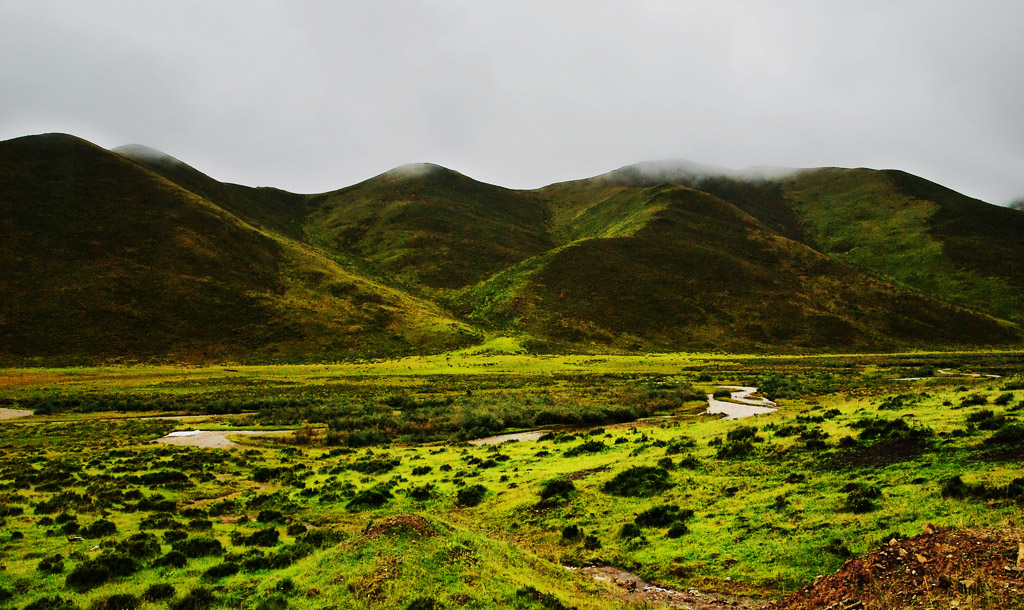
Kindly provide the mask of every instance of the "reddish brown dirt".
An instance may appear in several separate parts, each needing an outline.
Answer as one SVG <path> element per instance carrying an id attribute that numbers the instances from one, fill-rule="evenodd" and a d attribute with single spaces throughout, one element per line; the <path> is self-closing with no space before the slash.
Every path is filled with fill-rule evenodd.
<path id="1" fill-rule="evenodd" d="M 861 610 L 900 608 L 964 609 L 969 608 L 1024 609 L 1024 532 L 1016 528 L 985 530 L 942 529 L 925 526 L 925 533 L 905 540 L 894 541 L 863 557 L 849 561 L 835 574 L 819 578 L 783 601 L 765 606 L 772 610 L 808 610 L 812 609 Z"/>
<path id="2" fill-rule="evenodd" d="M 434 535 L 438 532 L 434 526 L 419 516 L 406 514 L 387 518 L 379 522 L 369 524 L 364 534 L 364 539 L 368 540 L 386 535 L 407 532 L 413 533 L 419 537 L 429 537 Z"/>
<path id="3" fill-rule="evenodd" d="M 764 601 L 750 598 L 730 596 L 690 589 L 679 591 L 661 587 L 642 579 L 634 574 L 613 566 L 579 567 L 579 571 L 595 579 L 615 586 L 619 599 L 643 608 L 656 607 L 698 610 L 720 610 L 724 609 L 743 610 L 753 610 L 762 606 Z"/>

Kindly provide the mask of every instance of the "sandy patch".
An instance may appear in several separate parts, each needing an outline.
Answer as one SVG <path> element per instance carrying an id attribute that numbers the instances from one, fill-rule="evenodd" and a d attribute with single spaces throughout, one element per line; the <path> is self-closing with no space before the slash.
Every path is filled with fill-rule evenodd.
<path id="1" fill-rule="evenodd" d="M 183 446 L 192 446 L 204 448 L 231 449 L 244 448 L 244 446 L 229 439 L 228 436 L 283 436 L 293 434 L 293 430 L 269 431 L 237 430 L 209 431 L 192 430 L 172 432 L 156 441 L 165 444 Z"/>
<path id="2" fill-rule="evenodd" d="M 474 445 L 496 445 L 507 442 L 518 441 L 536 441 L 547 432 L 545 431 L 527 431 L 525 432 L 513 433 L 471 440 L 467 443 Z"/>
<path id="3" fill-rule="evenodd" d="M 757 398 L 753 396 L 757 391 L 757 387 L 735 386 L 720 386 L 731 391 L 731 400 L 727 401 L 715 399 L 712 394 L 707 394 L 708 406 L 707 414 L 723 414 L 727 416 L 723 419 L 738 419 L 777 411 L 777 404 L 765 398 Z"/>
<path id="4" fill-rule="evenodd" d="M 6 420 L 30 416 L 34 414 L 32 410 L 13 409 L 0 408 L 0 420 Z"/>

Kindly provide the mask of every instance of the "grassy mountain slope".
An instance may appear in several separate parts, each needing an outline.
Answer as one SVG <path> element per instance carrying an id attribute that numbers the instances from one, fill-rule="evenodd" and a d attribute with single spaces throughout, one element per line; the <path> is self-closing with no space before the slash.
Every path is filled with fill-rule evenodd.
<path id="1" fill-rule="evenodd" d="M 542 202 L 531 193 L 510 190 L 477 182 L 456 172 L 432 165 L 404 166 L 351 187 L 310 198 L 312 213 L 305 229 L 313 242 L 327 249 L 358 254 L 400 281 L 429 289 L 452 289 L 472 284 L 528 257 L 543 252 L 552 245 L 545 228 L 548 213 Z"/>
<path id="2" fill-rule="evenodd" d="M 184 361 L 336 358 L 448 347 L 465 343 L 469 329 L 447 318 L 434 306 L 351 274 L 310 247 L 258 229 L 234 215 L 119 156 L 71 136 L 49 135 L 15 139 L 0 144 L 0 224 L 7 241 L 0 253 L 0 290 L 6 296 L 0 304 L 0 358 L 14 363 L 32 359 L 67 362 L 121 359 L 175 359 Z"/>
<path id="3" fill-rule="evenodd" d="M 1020 323 L 1024 320 L 1024 259 L 1021 255 L 1020 239 L 1024 234 L 1024 217 L 1011 210 L 975 200 L 915 176 L 896 171 L 821 169 L 802 172 L 784 182 L 784 195 L 801 218 L 811 244 L 823 252 L 875 276 L 890 279 L 931 296 Z"/>
<path id="4" fill-rule="evenodd" d="M 0 142 L 0 228 L 9 238 L 0 253 L 0 287 L 9 298 L 0 304 L 0 361 L 181 360 L 324 360 L 435 351 L 478 341 L 483 331 L 518 335 L 538 350 L 849 349 L 1000 345 L 1020 342 L 1024 311 L 1024 260 L 1018 254 L 1024 214 L 985 204 L 903 172 L 832 169 L 751 175 L 677 162 L 634 165 L 590 179 L 521 192 L 484 184 L 445 168 L 426 164 L 401 167 L 346 189 L 311 196 L 221 183 L 176 159 L 138 145 L 109 152 L 70 136 L 47 135 Z"/>
<path id="5" fill-rule="evenodd" d="M 788 172 L 780 170 L 749 174 L 679 162 L 665 162 L 631 165 L 583 182 L 590 188 L 650 187 L 667 182 L 688 186 L 727 200 L 783 236 L 799 241 L 863 272 L 948 302 L 1020 323 L 1024 306 L 1020 289 L 1024 280 L 1024 263 L 1019 244 L 1024 231 L 1024 218 L 1012 210 L 967 197 L 917 176 L 893 170 L 827 168 Z"/>
<path id="6" fill-rule="evenodd" d="M 956 308 L 866 276 L 799 243 L 781 236 L 728 202 L 701 192 L 673 184 L 645 189 L 617 190 L 594 206 L 575 212 L 566 232 L 584 234 L 596 215 L 605 218 L 605 227 L 635 221 L 630 230 L 613 235 L 582 238 L 461 293 L 457 301 L 465 311 L 476 307 L 486 312 L 482 318 L 505 321 L 508 329 L 524 331 L 561 344 L 596 345 L 629 350 L 720 349 L 743 350 L 783 345 L 805 347 L 874 348 L 934 344 L 957 345 L 1008 342 L 1019 338 L 1013 330 L 987 317 Z M 621 214 L 615 222 L 611 209 Z"/>
<path id="7" fill-rule="evenodd" d="M 307 211 L 306 204 L 307 197 L 268 187 L 255 188 L 234 184 L 220 182 L 179 160 L 154 149 L 136 144 L 116 148 L 112 150 L 189 191 L 212 202 L 252 224 L 265 226 L 290 237 L 301 238 L 304 219 Z"/>

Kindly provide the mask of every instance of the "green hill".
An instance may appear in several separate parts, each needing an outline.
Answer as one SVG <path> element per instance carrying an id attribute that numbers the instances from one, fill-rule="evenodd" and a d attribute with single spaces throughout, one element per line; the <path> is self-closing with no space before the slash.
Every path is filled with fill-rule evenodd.
<path id="1" fill-rule="evenodd" d="M 131 361 L 312 361 L 431 352 L 467 345 L 494 334 L 517 335 L 536 350 L 604 351 L 673 350 L 844 350 L 1005 345 L 1021 343 L 1024 214 L 971 199 L 915 176 L 895 171 L 825 169 L 747 174 L 677 162 L 640 164 L 592 178 L 522 192 L 484 184 L 449 169 L 427 164 L 404 166 L 348 188 L 312 196 L 222 183 L 174 158 L 138 145 L 107 151 L 71 136 L 51 134 L 0 142 L 0 224 L 8 240 L 0 255 L 0 288 L 8 297 L 0 305 L 0 363 Z"/>
<path id="2" fill-rule="evenodd" d="M 458 288 L 483 279 L 530 256 L 541 253 L 553 245 L 545 227 L 549 211 L 533 193 L 511 190 L 478 182 L 458 173 L 435 165 L 420 164 L 401 167 L 351 187 L 309 198 L 311 212 L 305 230 L 314 243 L 337 252 L 351 252 L 363 257 L 386 273 L 405 283 L 418 285 L 426 290 Z"/>
<path id="3" fill-rule="evenodd" d="M 311 247 L 255 227 L 231 213 L 116 154 L 69 136 L 47 134 L 0 143 L 0 222 L 7 242 L 0 254 L 0 290 L 5 296 L 0 306 L 0 358 L 8 362 L 90 362 L 98 360 L 178 360 L 182 361 L 332 359 L 442 349 L 464 344 L 472 335 L 468 328 L 446 317 L 436 306 L 353 274 Z"/>
<path id="4" fill-rule="evenodd" d="M 870 277 L 777 233 L 727 201 L 675 184 L 643 189 L 623 190 L 610 186 L 600 192 L 606 197 L 567 222 L 569 234 L 586 235 L 600 217 L 605 227 L 632 225 L 621 231 L 581 238 L 460 294 L 456 302 L 479 321 L 500 321 L 502 330 L 528 333 L 563 346 L 583 345 L 626 350 L 722 349 L 743 351 L 779 348 L 889 349 L 903 346 L 978 345 L 1018 341 L 1017 332 L 1006 324 Z M 581 185 L 589 194 L 594 192 L 592 185 Z"/>

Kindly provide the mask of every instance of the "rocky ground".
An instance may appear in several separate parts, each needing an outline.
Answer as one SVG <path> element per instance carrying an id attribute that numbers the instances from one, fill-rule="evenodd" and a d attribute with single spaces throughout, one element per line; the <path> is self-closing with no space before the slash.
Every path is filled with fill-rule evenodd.
<path id="1" fill-rule="evenodd" d="M 848 561 L 836 574 L 819 578 L 783 601 L 767 605 L 765 609 L 780 610 L 830 609 L 835 610 L 867 610 L 889 608 L 932 608 L 937 610 L 976 608 L 1009 609 L 1024 607 L 1024 532 L 1016 528 L 993 530 L 941 529 L 926 524 L 923 534 L 903 540 L 894 540 L 866 556 Z"/>

